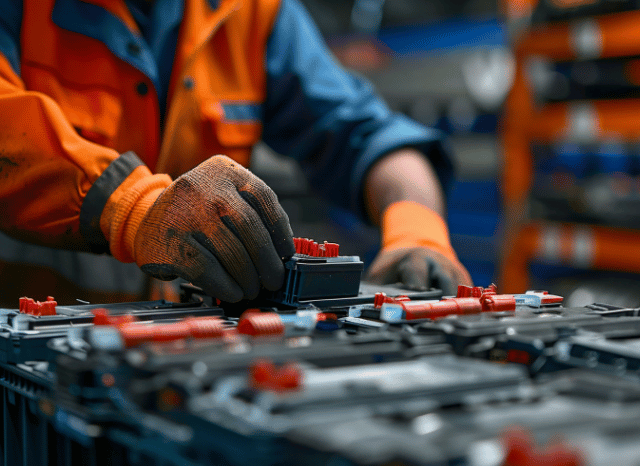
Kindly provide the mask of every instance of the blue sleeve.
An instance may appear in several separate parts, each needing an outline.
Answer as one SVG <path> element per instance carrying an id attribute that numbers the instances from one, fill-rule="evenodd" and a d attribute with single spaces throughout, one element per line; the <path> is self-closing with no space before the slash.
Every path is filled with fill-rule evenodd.
<path id="1" fill-rule="evenodd" d="M 364 216 L 362 184 L 368 170 L 376 160 L 393 150 L 408 146 L 415 147 L 429 156 L 446 190 L 452 177 L 452 166 L 443 145 L 441 132 L 423 126 L 400 114 L 393 113 L 375 93 L 370 83 L 347 72 L 337 64 L 307 12 L 298 0 L 282 0 L 281 7 L 268 43 L 266 55 L 267 79 L 267 98 L 265 103 L 263 140 L 277 152 L 297 158 L 312 185 L 334 203 Z"/>
<path id="2" fill-rule="evenodd" d="M 22 0 L 0 0 L 0 51 L 8 60 L 15 72 L 20 76 L 20 56 L 19 52 L 20 36 L 20 32 L 22 17 Z"/>

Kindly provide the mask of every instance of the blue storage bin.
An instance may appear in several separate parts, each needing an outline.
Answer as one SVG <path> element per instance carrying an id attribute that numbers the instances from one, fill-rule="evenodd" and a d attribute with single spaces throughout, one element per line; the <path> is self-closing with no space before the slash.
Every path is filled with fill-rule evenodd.
<path id="1" fill-rule="evenodd" d="M 481 212 L 490 212 L 497 214 L 501 208 L 501 198 L 497 182 L 493 179 L 489 180 L 477 180 L 467 181 L 457 180 L 454 184 L 448 196 L 447 208 L 450 212 L 456 210 L 460 211 Z"/>

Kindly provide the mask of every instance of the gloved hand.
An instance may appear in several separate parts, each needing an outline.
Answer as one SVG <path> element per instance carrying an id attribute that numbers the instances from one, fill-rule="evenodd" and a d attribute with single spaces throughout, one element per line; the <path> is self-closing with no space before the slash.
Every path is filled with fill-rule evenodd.
<path id="1" fill-rule="evenodd" d="M 167 175 L 154 175 L 142 179 L 127 191 L 103 216 L 100 226 L 108 227 L 108 238 L 113 255 L 123 261 L 134 261 L 147 273 L 164 281 L 181 277 L 201 287 L 210 295 L 226 302 L 236 302 L 244 298 L 254 299 L 262 286 L 273 291 L 282 286 L 284 275 L 283 259 L 293 255 L 295 250 L 288 218 L 271 189 L 255 175 L 227 157 L 218 154 L 171 182 Z"/>
<path id="2" fill-rule="evenodd" d="M 434 287 L 441 289 L 445 295 L 456 295 L 458 284 L 473 285 L 469 273 L 459 261 L 449 242 L 448 232 L 445 222 L 437 213 L 426 207 L 415 202 L 404 201 L 394 203 L 387 207 L 382 217 L 382 248 L 369 269 L 366 277 L 367 281 L 378 284 L 391 284 L 400 282 L 409 289 L 424 290 Z"/>

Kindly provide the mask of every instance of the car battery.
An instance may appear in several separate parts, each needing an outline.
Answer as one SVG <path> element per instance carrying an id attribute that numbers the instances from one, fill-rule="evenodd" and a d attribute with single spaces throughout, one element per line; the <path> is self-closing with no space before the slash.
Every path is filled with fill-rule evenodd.
<path id="1" fill-rule="evenodd" d="M 197 303 L 183 304 L 160 300 L 158 301 L 96 305 L 89 304 L 66 306 L 51 306 L 52 313 L 41 315 L 37 310 L 21 309 L 0 309 L 0 362 L 14 364 L 28 361 L 51 360 L 51 355 L 47 349 L 47 342 L 53 338 L 65 336 L 69 330 L 93 325 L 96 316 L 95 311 L 100 310 L 113 317 L 127 315 L 139 321 L 171 320 L 192 316 L 218 316 L 223 314 L 222 308 L 210 307 Z"/>

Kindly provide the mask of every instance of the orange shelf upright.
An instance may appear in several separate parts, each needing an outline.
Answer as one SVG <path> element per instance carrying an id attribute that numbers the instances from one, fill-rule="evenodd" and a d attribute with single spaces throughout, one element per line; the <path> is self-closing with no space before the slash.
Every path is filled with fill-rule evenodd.
<path id="1" fill-rule="evenodd" d="M 528 271 L 529 265 L 535 261 L 548 264 L 574 267 L 578 269 L 589 269 L 635 273 L 640 273 L 640 233 L 634 230 L 616 229 L 578 224 L 547 222 L 533 222 L 521 227 L 503 260 L 501 266 L 500 287 L 506 293 L 518 293 L 531 287 Z"/>

